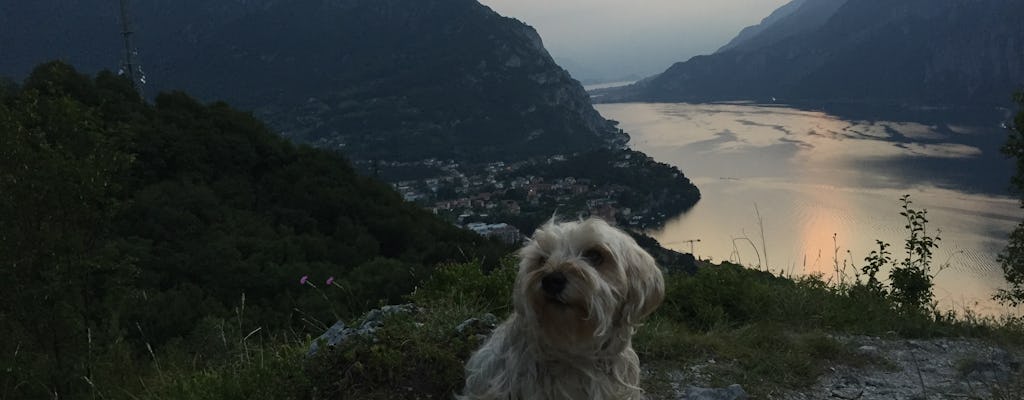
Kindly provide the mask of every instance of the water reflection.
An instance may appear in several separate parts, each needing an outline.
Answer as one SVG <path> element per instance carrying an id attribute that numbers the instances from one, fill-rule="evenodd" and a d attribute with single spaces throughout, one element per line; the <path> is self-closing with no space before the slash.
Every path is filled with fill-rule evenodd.
<path id="1" fill-rule="evenodd" d="M 702 239 L 694 248 L 699 257 L 756 265 L 759 259 L 773 269 L 795 274 L 821 273 L 828 279 L 842 279 L 844 269 L 849 276 L 871 250 L 876 249 L 875 238 L 892 244 L 893 258 L 902 259 L 903 222 L 899 214 L 899 197 L 910 193 L 915 207 L 928 209 L 931 230 L 941 229 L 940 247 L 934 261 L 949 266 L 937 276 L 936 296 L 944 308 L 970 307 L 988 314 L 1004 311 L 988 299 L 1004 281 L 995 258 L 1021 214 L 1017 201 L 1004 194 L 1012 167 L 997 151 L 1006 134 L 996 128 L 926 122 L 852 121 L 823 113 L 781 107 L 734 104 L 604 104 L 597 107 L 605 117 L 621 121 L 621 127 L 633 136 L 632 146 L 659 160 L 679 166 L 700 188 L 704 198 L 693 210 L 677 217 L 652 234 L 663 243 L 680 250 L 689 251 L 691 239 Z"/>

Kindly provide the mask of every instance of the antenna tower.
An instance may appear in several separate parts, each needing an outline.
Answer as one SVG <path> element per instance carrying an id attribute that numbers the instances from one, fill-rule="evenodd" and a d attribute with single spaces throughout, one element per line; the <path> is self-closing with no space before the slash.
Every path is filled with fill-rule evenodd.
<path id="1" fill-rule="evenodd" d="M 141 67 L 136 58 L 138 53 L 135 49 L 132 38 L 134 33 L 128 10 L 129 6 L 129 0 L 120 0 L 120 11 L 122 27 L 122 33 L 124 45 L 124 58 L 122 62 L 120 74 L 126 75 L 130 80 L 133 88 L 142 96 L 143 94 L 143 86 L 146 81 L 145 75 Z"/>

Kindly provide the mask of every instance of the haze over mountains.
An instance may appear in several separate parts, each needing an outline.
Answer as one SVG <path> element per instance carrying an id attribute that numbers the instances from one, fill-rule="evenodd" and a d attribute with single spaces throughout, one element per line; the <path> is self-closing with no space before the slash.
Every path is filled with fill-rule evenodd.
<path id="1" fill-rule="evenodd" d="M 253 111 L 286 137 L 344 151 L 350 157 L 368 159 L 414 159 L 430 157 L 450 157 L 466 159 L 496 159 L 564 153 L 621 145 L 628 137 L 593 110 L 584 89 L 550 58 L 535 30 L 521 22 L 500 16 L 474 0 L 363 0 L 313 1 L 252 0 L 223 2 L 158 0 L 132 3 L 138 49 L 149 80 L 148 93 L 179 88 L 207 100 L 224 100 Z M 97 0 L 78 1 L 44 0 L 28 2 L 10 2 L 0 7 L 0 52 L 5 58 L 0 74 L 20 79 L 38 62 L 60 58 L 87 72 L 115 68 L 122 58 L 117 3 Z"/>
<path id="2" fill-rule="evenodd" d="M 626 88 L 604 92 L 600 101 L 682 101 L 693 102 L 741 100 L 810 103 L 829 101 L 882 104 L 999 106 L 1010 103 L 1011 95 L 1024 78 L 1024 8 L 1020 0 L 796 0 L 778 10 L 758 25 L 746 29 L 716 53 L 674 64 L 663 73 Z"/>

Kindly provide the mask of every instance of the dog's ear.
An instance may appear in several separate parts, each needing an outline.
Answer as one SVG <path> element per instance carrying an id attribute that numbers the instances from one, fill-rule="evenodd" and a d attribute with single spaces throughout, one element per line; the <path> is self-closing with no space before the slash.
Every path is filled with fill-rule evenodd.
<path id="1" fill-rule="evenodd" d="M 628 290 L 622 316 L 628 325 L 638 324 L 641 320 L 653 312 L 663 301 L 665 288 L 664 280 L 660 269 L 651 255 L 630 239 L 630 243 L 624 250 L 623 264 L 628 282 Z"/>

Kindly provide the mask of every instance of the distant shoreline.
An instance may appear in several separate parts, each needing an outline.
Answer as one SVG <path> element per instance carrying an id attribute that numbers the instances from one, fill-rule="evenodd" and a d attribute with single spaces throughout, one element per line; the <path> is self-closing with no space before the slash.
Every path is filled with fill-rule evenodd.
<path id="1" fill-rule="evenodd" d="M 588 92 L 592 90 L 604 89 L 618 87 L 627 86 L 632 84 L 637 81 L 631 80 L 621 81 L 590 84 L 583 85 L 584 89 Z"/>

